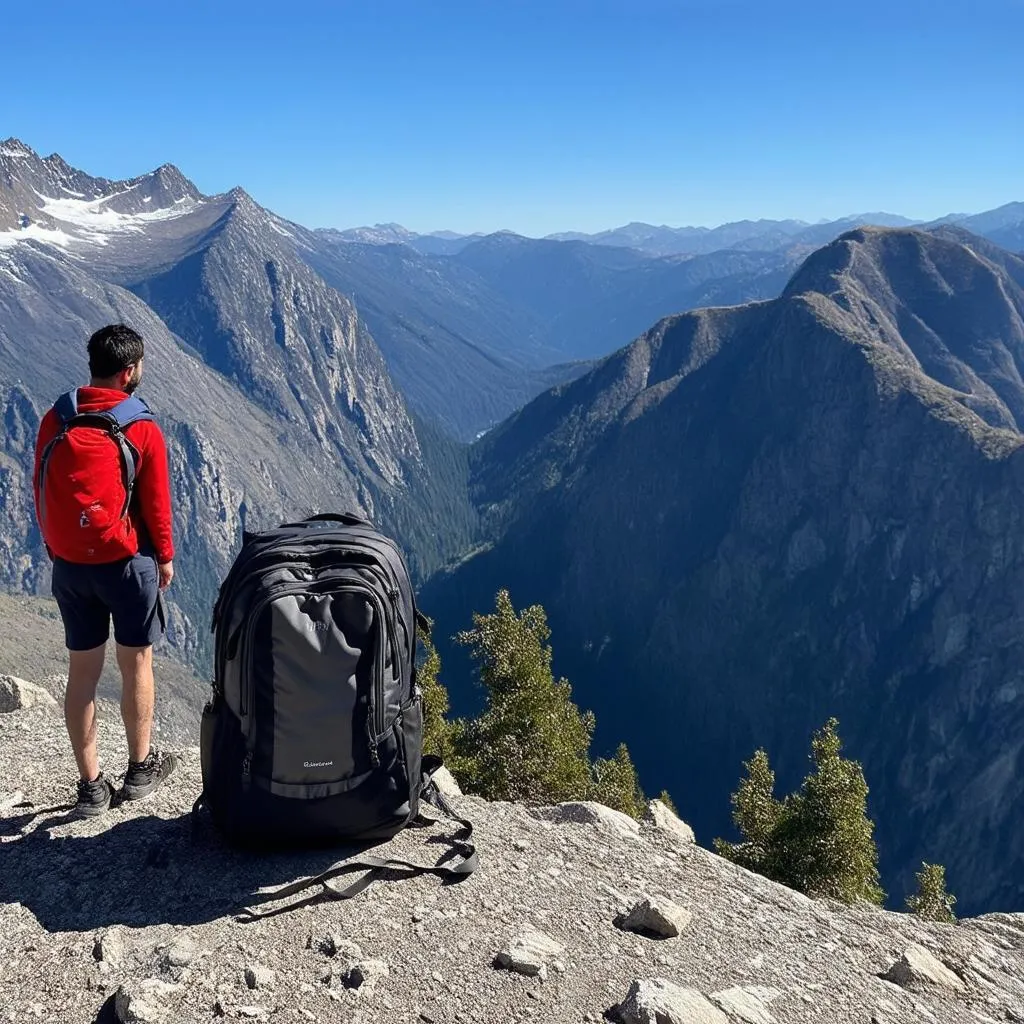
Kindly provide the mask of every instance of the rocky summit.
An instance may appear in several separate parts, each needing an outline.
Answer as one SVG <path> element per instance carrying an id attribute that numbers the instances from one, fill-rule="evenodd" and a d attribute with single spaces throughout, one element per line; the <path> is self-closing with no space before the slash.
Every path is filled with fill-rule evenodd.
<path id="1" fill-rule="evenodd" d="M 904 914 L 816 901 L 738 868 L 694 844 L 660 804 L 641 824 L 596 804 L 542 808 L 454 796 L 458 811 L 474 821 L 482 865 L 462 883 L 444 886 L 436 878 L 384 876 L 348 903 L 319 900 L 244 924 L 239 913 L 256 891 L 311 875 L 356 852 L 350 848 L 265 856 L 230 851 L 203 820 L 193 823 L 190 811 L 201 785 L 198 750 L 186 749 L 178 773 L 151 799 L 85 822 L 69 816 L 74 771 L 58 710 L 46 699 L 7 702 L 0 718 L 0 1020 L 61 1022 L 324 1021 L 404 1021 L 428 1024 L 475 1021 L 596 1022 L 605 1019 L 637 1024 L 723 1024 L 991 1022 L 1024 1020 L 1024 915 L 993 914 L 952 925 L 929 924 Z M 449 826 L 443 819 L 432 829 L 409 829 L 382 851 L 428 861 Z M 106 771 L 115 777 L 127 757 L 115 707 L 101 706 L 100 741 Z M 290 906 L 266 901 L 265 911 Z"/>

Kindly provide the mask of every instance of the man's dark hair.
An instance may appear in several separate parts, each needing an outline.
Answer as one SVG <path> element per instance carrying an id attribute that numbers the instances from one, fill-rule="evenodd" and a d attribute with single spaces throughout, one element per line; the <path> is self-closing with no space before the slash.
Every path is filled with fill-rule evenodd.
<path id="1" fill-rule="evenodd" d="M 140 362 L 144 354 L 144 345 L 141 336 L 131 328 L 123 324 L 114 324 L 103 327 L 93 334 L 88 341 L 89 366 L 92 377 L 100 380 L 111 378 L 123 370 Z"/>

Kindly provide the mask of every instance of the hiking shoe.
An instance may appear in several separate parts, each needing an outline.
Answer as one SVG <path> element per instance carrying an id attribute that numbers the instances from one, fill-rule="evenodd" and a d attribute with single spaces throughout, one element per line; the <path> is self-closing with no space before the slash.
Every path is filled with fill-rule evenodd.
<path id="1" fill-rule="evenodd" d="M 123 792 L 124 799 L 131 801 L 141 799 L 150 795 L 170 776 L 177 766 L 178 760 L 175 754 L 162 752 L 152 749 L 142 762 L 130 762 L 124 779 Z"/>
<path id="2" fill-rule="evenodd" d="M 94 781 L 78 780 L 78 794 L 74 812 L 77 816 L 86 817 L 97 816 L 109 810 L 114 794 L 114 787 L 101 772 Z"/>

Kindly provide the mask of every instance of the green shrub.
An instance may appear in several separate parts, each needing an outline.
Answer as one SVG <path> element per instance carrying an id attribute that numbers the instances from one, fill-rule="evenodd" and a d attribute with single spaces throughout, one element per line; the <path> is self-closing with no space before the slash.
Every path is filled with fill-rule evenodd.
<path id="1" fill-rule="evenodd" d="M 612 759 L 597 759 L 592 766 L 592 779 L 588 798 L 606 805 L 638 819 L 643 815 L 646 807 L 646 799 L 640 787 L 635 767 L 625 744 L 620 744 Z"/>
<path id="2" fill-rule="evenodd" d="M 906 899 L 907 909 L 917 916 L 928 920 L 946 923 L 955 923 L 956 917 L 953 908 L 956 902 L 956 897 L 947 891 L 944 865 L 922 863 L 922 869 L 917 874 L 917 891 Z"/>
<path id="3" fill-rule="evenodd" d="M 550 634 L 544 609 L 534 605 L 517 615 L 506 590 L 496 596 L 495 613 L 473 615 L 473 629 L 460 633 L 456 640 L 469 647 L 487 694 L 487 706 L 480 717 L 465 724 L 460 736 L 459 753 L 476 764 L 476 777 L 468 782 L 471 790 L 491 800 L 533 800 L 552 803 L 581 798 L 590 783 L 589 747 L 594 725 L 593 715 L 581 713 L 571 699 L 571 687 L 565 679 L 555 681 L 551 671 L 552 653 L 547 643 Z"/>
<path id="4" fill-rule="evenodd" d="M 808 895 L 833 898 L 848 903 L 863 899 L 880 905 L 885 897 L 879 883 L 877 850 L 873 837 L 873 825 L 866 812 L 868 789 L 860 763 L 842 758 L 837 720 L 831 719 L 811 740 L 813 769 L 797 792 L 780 801 L 773 795 L 775 779 L 765 752 L 760 749 L 746 765 L 747 774 L 733 798 L 733 820 L 744 840 L 737 844 L 716 839 L 716 849 L 722 856 Z"/>
<path id="5" fill-rule="evenodd" d="M 593 714 L 581 711 L 573 701 L 569 681 L 553 678 L 549 628 L 544 609 L 537 604 L 517 613 L 506 590 L 497 593 L 494 613 L 473 615 L 473 627 L 455 638 L 470 649 L 486 694 L 485 710 L 477 719 L 431 722 L 431 735 L 442 737 L 436 746 L 464 790 L 494 800 L 527 800 L 548 803 L 592 799 L 639 818 L 646 803 L 626 746 L 621 744 L 612 758 L 591 763 L 589 751 L 595 723 Z M 435 683 L 440 662 L 428 660 Z M 433 700 L 434 709 L 443 707 L 439 696 Z"/>
<path id="6" fill-rule="evenodd" d="M 662 790 L 657 799 L 663 803 L 675 814 L 679 816 L 678 809 L 673 799 L 667 790 Z"/>
<path id="7" fill-rule="evenodd" d="M 447 760 L 451 755 L 451 727 L 446 718 L 449 707 L 449 699 L 447 691 L 439 679 L 440 667 L 440 657 L 432 641 L 432 634 L 430 628 L 425 632 L 419 632 L 419 639 L 423 646 L 424 656 L 417 670 L 417 678 L 422 693 L 423 707 L 423 750 L 425 754 L 435 755 Z M 433 627 L 433 622 L 427 619 L 429 627 Z"/>

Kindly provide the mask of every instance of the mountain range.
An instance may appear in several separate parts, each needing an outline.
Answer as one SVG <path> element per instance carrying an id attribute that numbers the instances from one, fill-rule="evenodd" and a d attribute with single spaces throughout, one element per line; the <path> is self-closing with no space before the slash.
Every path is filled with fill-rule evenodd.
<path id="1" fill-rule="evenodd" d="M 404 544 L 443 653 L 445 679 L 458 712 L 478 701 L 464 655 L 445 641 L 507 586 L 517 606 L 540 601 L 549 610 L 558 670 L 572 680 L 577 701 L 597 712 L 599 748 L 627 740 L 649 791 L 668 787 L 703 841 L 729 830 L 728 803 L 743 759 L 764 744 L 788 789 L 804 774 L 808 735 L 835 713 L 850 752 L 865 764 L 888 888 L 905 892 L 921 860 L 944 862 L 965 910 L 1024 907 L 1024 820 L 1021 816 L 1024 549 L 1018 544 L 1024 432 L 1024 260 L 963 226 L 1015 247 L 1019 206 L 921 228 L 820 225 L 762 231 L 787 240 L 774 249 L 734 234 L 723 251 L 652 256 L 629 246 L 498 234 L 424 253 L 406 239 L 348 238 L 299 226 L 263 208 L 241 189 L 206 197 L 171 164 L 126 182 L 96 178 L 8 139 L 0 151 L 0 586 L 16 593 L 46 593 L 49 568 L 31 510 L 31 452 L 39 419 L 58 393 L 85 380 L 84 340 L 101 323 L 124 319 L 147 337 L 146 396 L 170 439 L 178 549 L 170 648 L 202 673 L 208 668 L 208 609 L 243 533 L 323 508 L 363 511 Z"/>
<path id="2" fill-rule="evenodd" d="M 0 452 L 0 582 L 14 589 L 45 590 L 49 569 L 31 508 L 31 454 L 39 419 L 58 393 L 87 379 L 84 344 L 97 325 L 121 319 L 139 329 L 148 343 L 144 389 L 169 437 L 179 568 L 172 609 L 171 640 L 187 657 L 201 657 L 207 648 L 209 603 L 246 526 L 254 529 L 310 510 L 359 508 L 401 537 L 420 576 L 465 544 L 471 527 L 468 506 L 459 500 L 464 456 L 431 425 L 418 423 L 390 378 L 384 358 L 350 302 L 303 262 L 293 230 L 240 190 L 204 198 L 171 166 L 127 182 L 110 182 L 72 170 L 58 157 L 43 158 L 9 140 L 0 147 L 0 283 L 0 413 L 6 427 Z"/>
<path id="3" fill-rule="evenodd" d="M 931 222 L 918 221 L 895 214 L 880 212 L 858 214 L 812 224 L 801 220 L 743 220 L 712 227 L 654 225 L 642 222 L 633 222 L 620 227 L 592 233 L 568 231 L 547 235 L 547 240 L 584 242 L 590 244 L 633 249 L 652 256 L 695 255 L 725 250 L 768 251 L 817 247 L 860 225 L 931 228 L 944 224 L 958 225 L 1012 250 L 1024 249 L 1024 202 L 1011 202 L 992 210 L 977 214 L 951 214 Z M 454 254 L 485 236 L 478 234 L 461 235 L 447 230 L 420 235 L 395 223 L 330 232 L 339 241 L 379 244 L 402 243 L 428 254 Z"/>
<path id="4" fill-rule="evenodd" d="M 669 317 L 577 380 L 542 395 L 472 448 L 470 488 L 489 541 L 479 552 L 427 583 L 421 599 L 444 638 L 490 602 L 499 580 L 519 607 L 540 602 L 550 613 L 557 671 L 569 677 L 578 703 L 596 711 L 599 745 L 626 740 L 648 787 L 668 787 L 703 842 L 729 833 L 729 799 L 744 760 L 763 745 L 779 771 L 780 789 L 793 789 L 806 771 L 806 739 L 836 714 L 850 751 L 866 765 L 886 884 L 906 892 L 921 860 L 943 862 L 966 907 L 1024 907 L 1022 740 L 1024 733 L 1024 550 L 1019 541 L 1024 479 L 1024 261 L 956 227 L 934 231 L 857 229 L 808 257 L 777 300 Z M 441 647 L 456 710 L 471 711 L 476 699 L 463 654 Z"/>

